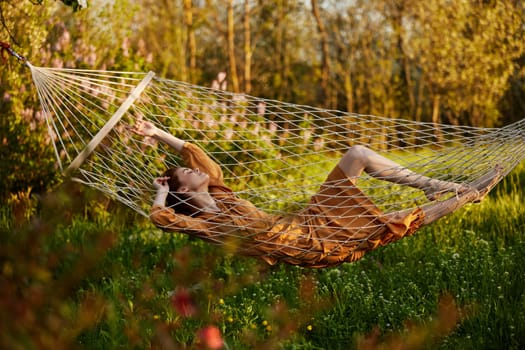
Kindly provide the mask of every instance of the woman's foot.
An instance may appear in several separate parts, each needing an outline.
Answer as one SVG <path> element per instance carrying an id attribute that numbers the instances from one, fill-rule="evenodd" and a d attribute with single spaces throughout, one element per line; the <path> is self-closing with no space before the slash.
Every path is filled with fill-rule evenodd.
<path id="1" fill-rule="evenodd" d="M 427 189 L 424 190 L 426 196 L 429 201 L 434 201 L 438 199 L 443 195 L 447 193 L 456 193 L 457 196 L 467 192 L 476 191 L 477 193 L 477 198 L 473 201 L 477 203 L 481 202 L 491 189 L 500 181 L 503 176 L 503 167 L 498 164 L 492 169 L 481 177 L 473 182 L 469 185 L 465 185 L 449 182 L 437 180 L 432 180 Z"/>
<path id="2" fill-rule="evenodd" d="M 439 199 L 443 195 L 449 193 L 454 193 L 457 195 L 464 193 L 472 189 L 472 187 L 456 183 L 438 180 L 431 180 L 428 187 L 424 191 L 425 195 L 429 201 L 434 201 Z"/>

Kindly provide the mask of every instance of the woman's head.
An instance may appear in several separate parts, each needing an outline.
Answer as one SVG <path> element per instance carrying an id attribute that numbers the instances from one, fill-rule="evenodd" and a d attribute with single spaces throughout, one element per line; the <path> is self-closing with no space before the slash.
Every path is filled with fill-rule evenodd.
<path id="1" fill-rule="evenodd" d="M 173 208 L 175 212 L 187 215 L 193 215 L 199 212 L 200 208 L 192 203 L 192 198 L 196 192 L 208 190 L 207 188 L 209 177 L 206 173 L 201 172 L 197 169 L 193 169 L 182 167 L 175 167 L 167 170 L 161 175 L 164 177 L 169 177 L 167 182 L 169 186 L 170 190 L 166 200 L 166 206 Z"/>

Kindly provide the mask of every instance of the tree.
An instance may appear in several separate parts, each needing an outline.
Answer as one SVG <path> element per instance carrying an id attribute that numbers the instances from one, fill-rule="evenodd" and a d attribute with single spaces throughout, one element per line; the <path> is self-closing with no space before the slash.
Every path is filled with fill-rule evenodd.
<path id="1" fill-rule="evenodd" d="M 521 56 L 524 51 L 522 5 L 517 5 L 510 1 L 487 2 L 471 1 L 452 2 L 441 0 L 418 2 L 414 14 L 413 30 L 415 34 L 411 42 L 412 58 L 416 60 L 425 78 L 432 105 L 432 122 L 437 123 L 441 121 L 442 107 L 447 111 L 448 121 L 453 123 L 464 122 L 477 126 L 485 125 L 490 126 L 497 124 L 500 117 L 496 107 L 499 100 L 503 95 L 507 87 L 507 81 L 514 71 L 514 60 Z"/>
<path id="2" fill-rule="evenodd" d="M 2 116 L 0 120 L 0 175 L 2 179 L 0 189 L 0 201 L 4 200 L 12 193 L 27 192 L 31 189 L 38 192 L 49 187 L 57 180 L 53 154 L 46 136 L 46 130 L 42 115 L 39 111 L 39 104 L 32 88 L 32 82 L 29 69 L 13 59 L 8 59 L 0 73 L 0 112 Z M 29 59 L 37 57 L 39 50 L 48 34 L 47 29 L 39 24 L 42 19 L 49 17 L 53 7 L 35 6 L 30 3 L 15 6 L 12 2 L 1 2 L 3 27 L 0 31 L 2 38 L 11 37 L 16 45 L 16 50 Z"/>
<path id="3" fill-rule="evenodd" d="M 3 29 L 14 42 L 17 43 L 16 40 L 11 33 L 13 29 L 12 25 L 8 24 L 7 15 L 8 15 L 7 10 L 8 7 L 16 6 L 20 7 L 25 5 L 20 3 L 22 0 L 0 0 L 0 22 Z M 87 0 L 61 0 L 61 2 L 67 6 L 69 6 L 75 11 L 87 8 L 88 4 Z M 42 5 L 44 2 L 44 0 L 24 0 L 28 2 L 26 4 L 38 5 Z"/>
<path id="4" fill-rule="evenodd" d="M 133 19 L 137 30 L 135 33 L 130 33 L 134 42 L 143 41 L 144 45 L 144 50 L 151 53 L 152 57 L 150 69 L 154 70 L 159 75 L 164 77 L 186 81 L 190 80 L 190 75 L 193 74 L 196 81 L 199 74 L 195 66 L 196 71 L 190 74 L 192 56 L 187 54 L 187 50 L 190 46 L 190 50 L 197 49 L 196 39 L 195 46 L 191 48 L 193 44 L 190 38 L 197 25 L 195 16 L 192 13 L 191 25 L 188 24 L 182 1 L 162 0 L 163 1 L 154 0 L 142 0 L 135 5 L 137 8 L 137 13 Z"/>
<path id="5" fill-rule="evenodd" d="M 252 89 L 251 84 L 251 78 L 252 53 L 251 32 L 251 15 L 250 0 L 244 0 L 243 26 L 244 42 L 244 93 L 250 94 Z"/>
<path id="6" fill-rule="evenodd" d="M 184 14 L 187 31 L 186 46 L 188 54 L 188 58 L 189 64 L 188 63 L 189 77 L 189 82 L 196 82 L 196 78 L 197 62 L 196 64 L 197 56 L 196 58 L 197 53 L 196 40 L 194 26 L 193 13 L 194 9 L 191 0 L 183 0 L 184 10 Z"/>
<path id="7" fill-rule="evenodd" d="M 257 7 L 252 16 L 256 22 L 253 26 L 252 36 L 254 45 L 252 65 L 253 89 L 254 94 L 275 99 L 307 104 L 319 104 L 315 92 L 318 87 L 318 79 L 313 73 L 315 62 L 315 57 L 318 51 L 314 38 L 316 30 L 312 22 L 313 18 L 309 10 L 301 1 L 293 0 L 280 0 L 275 2 L 259 1 Z"/>
<path id="8" fill-rule="evenodd" d="M 328 34 L 321 15 L 319 5 L 317 0 L 311 0 L 311 10 L 316 22 L 320 40 L 321 52 L 321 78 L 320 76 L 321 83 L 320 100 L 324 102 L 325 105 L 330 107 L 335 108 L 330 87 L 331 69 L 331 58 L 328 39 Z"/>
<path id="9" fill-rule="evenodd" d="M 229 73 L 233 88 L 233 92 L 240 92 L 240 88 L 237 70 L 235 43 L 235 26 L 234 15 L 233 0 L 228 0 L 227 5 L 227 46 L 229 65 Z"/>
<path id="10" fill-rule="evenodd" d="M 129 31 L 118 24 L 131 21 L 117 16 L 132 16 L 131 6 L 124 0 L 120 0 L 109 8 L 100 7 L 93 11 L 81 11 L 70 17 L 70 9 L 65 9 L 61 6 L 35 6 L 29 2 L 20 6 L 3 6 L 3 13 L 13 36 L 17 38 L 20 53 L 35 65 L 49 67 L 94 68 L 101 69 L 142 70 L 145 59 L 137 48 L 130 48 Z M 9 193 L 26 192 L 30 189 L 39 192 L 50 188 L 60 177 L 52 144 L 53 140 L 49 137 L 43 114 L 32 83 L 31 74 L 28 68 L 19 64 L 14 60 L 9 60 L 7 67 L 0 72 L 0 110 L 3 116 L 0 122 L 0 139 L 2 143 L 0 156 L 2 184 L 0 191 L 0 197 L 5 198 Z M 6 32 L 5 27 L 2 31 L 2 37 Z M 101 26 L 92 26 L 96 22 Z M 123 7 L 129 11 L 122 11 Z"/>

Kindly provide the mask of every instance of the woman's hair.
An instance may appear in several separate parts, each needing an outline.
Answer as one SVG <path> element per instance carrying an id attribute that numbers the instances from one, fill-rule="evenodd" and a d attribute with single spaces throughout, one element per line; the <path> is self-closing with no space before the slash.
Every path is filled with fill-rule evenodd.
<path id="1" fill-rule="evenodd" d="M 198 213 L 199 209 L 195 206 L 190 203 L 189 202 L 190 197 L 184 193 L 178 192 L 178 190 L 181 186 L 177 173 L 178 167 L 174 167 L 166 170 L 161 176 L 170 178 L 167 182 L 169 186 L 169 191 L 168 195 L 166 199 L 166 207 L 172 208 L 176 213 L 192 216 Z"/>

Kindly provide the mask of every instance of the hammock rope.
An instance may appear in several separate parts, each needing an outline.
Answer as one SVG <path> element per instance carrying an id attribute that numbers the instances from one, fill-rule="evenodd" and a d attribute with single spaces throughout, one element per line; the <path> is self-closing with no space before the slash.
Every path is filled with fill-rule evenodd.
<path id="1" fill-rule="evenodd" d="M 155 197 L 153 182 L 165 169 L 184 165 L 174 150 L 150 138 L 138 136 L 129 130 L 136 120 L 147 120 L 160 129 L 198 145 L 222 168 L 225 182 L 237 196 L 254 204 L 263 211 L 272 215 L 286 216 L 305 207 L 312 196 L 318 192 L 327 175 L 350 145 L 363 145 L 421 175 L 470 186 L 497 166 L 501 167 L 501 172 L 504 176 L 525 158 L 525 119 L 502 128 L 482 128 L 439 124 L 348 113 L 266 99 L 160 78 L 151 73 L 106 71 L 35 67 L 26 61 L 31 70 L 60 168 L 71 173 L 77 181 L 101 191 L 147 217 Z M 384 214 L 426 205 L 430 201 L 421 190 L 376 179 L 364 173 L 358 180 L 358 187 Z M 213 231 L 207 238 L 211 242 L 224 243 L 224 237 L 213 236 Z M 276 245 L 287 245 L 287 242 L 271 242 Z"/>

